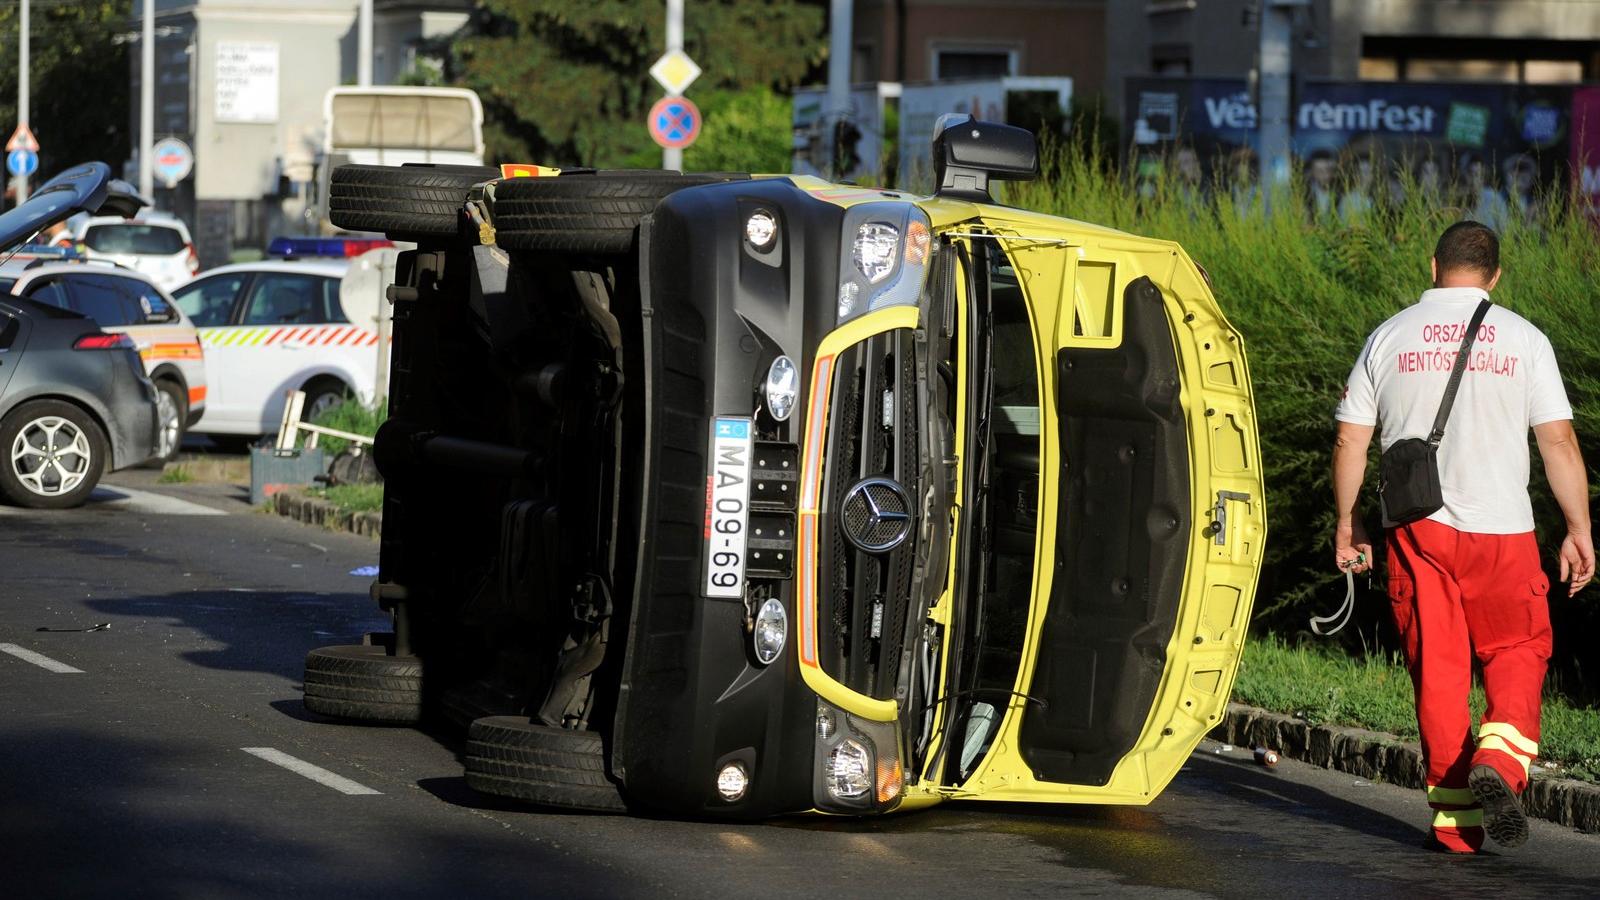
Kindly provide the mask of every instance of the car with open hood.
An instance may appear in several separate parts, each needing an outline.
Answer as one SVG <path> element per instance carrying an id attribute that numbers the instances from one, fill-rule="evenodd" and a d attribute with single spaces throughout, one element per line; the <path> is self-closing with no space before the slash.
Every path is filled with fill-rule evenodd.
<path id="1" fill-rule="evenodd" d="M 305 706 L 338 719 L 413 721 L 432 706 L 468 726 L 465 777 L 477 790 L 553 806 L 748 818 L 803 811 L 865 815 L 917 808 L 951 798 L 1140 805 L 1156 797 L 1223 714 L 1240 660 L 1267 532 L 1261 462 L 1244 342 L 1221 312 L 1204 273 L 1176 243 L 998 204 L 990 183 L 1039 173 L 1031 133 L 956 116 L 941 121 L 933 144 L 938 190 L 930 197 L 801 177 L 546 169 L 527 179 L 456 167 L 347 167 L 332 179 L 334 223 L 418 242 L 396 270 L 390 410 L 374 451 L 387 482 L 379 574 L 371 592 L 396 625 L 364 646 L 319 648 L 307 657 Z"/>
<path id="2" fill-rule="evenodd" d="M 157 455 L 159 438 L 158 391 L 147 375 L 134 340 L 127 333 L 105 331 L 94 320 L 72 309 L 0 292 L 0 461 L 0 497 L 18 505 L 46 508 L 71 507 L 85 502 L 103 473 L 142 463 Z M 42 184 L 27 201 L 0 215 L 0 260 L 53 224 L 77 213 L 132 210 L 144 203 L 127 184 L 111 178 L 109 167 L 99 162 L 72 167 Z"/>

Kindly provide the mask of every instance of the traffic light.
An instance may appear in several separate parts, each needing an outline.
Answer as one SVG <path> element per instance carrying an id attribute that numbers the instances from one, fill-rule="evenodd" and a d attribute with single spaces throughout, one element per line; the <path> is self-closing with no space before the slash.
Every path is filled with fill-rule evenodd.
<path id="1" fill-rule="evenodd" d="M 841 179 L 855 172 L 861 164 L 858 147 L 862 135 L 860 129 L 852 122 L 846 119 L 842 119 L 835 123 L 833 144 L 834 150 L 834 162 L 831 175 L 836 180 Z"/>

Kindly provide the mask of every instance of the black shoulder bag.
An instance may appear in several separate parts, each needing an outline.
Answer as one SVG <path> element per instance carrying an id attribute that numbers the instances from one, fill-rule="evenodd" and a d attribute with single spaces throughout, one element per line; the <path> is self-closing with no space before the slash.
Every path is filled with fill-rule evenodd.
<path id="1" fill-rule="evenodd" d="M 1409 438 L 1394 442 L 1380 457 L 1378 487 L 1384 527 L 1392 528 L 1425 518 L 1443 507 L 1437 453 L 1476 334 L 1491 305 L 1489 300 L 1480 303 L 1471 319 L 1461 345 L 1431 432 L 1427 439 Z"/>

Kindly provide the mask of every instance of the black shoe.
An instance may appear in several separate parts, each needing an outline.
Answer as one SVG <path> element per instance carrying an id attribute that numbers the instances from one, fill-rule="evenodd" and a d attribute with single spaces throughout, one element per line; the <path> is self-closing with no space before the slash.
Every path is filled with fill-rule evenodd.
<path id="1" fill-rule="evenodd" d="M 1521 845 L 1528 840 L 1528 822 L 1516 795 L 1497 770 L 1487 765 L 1478 765 L 1473 767 L 1468 777 L 1468 787 L 1483 808 L 1484 814 L 1484 827 L 1489 837 L 1502 847 L 1513 848 Z"/>

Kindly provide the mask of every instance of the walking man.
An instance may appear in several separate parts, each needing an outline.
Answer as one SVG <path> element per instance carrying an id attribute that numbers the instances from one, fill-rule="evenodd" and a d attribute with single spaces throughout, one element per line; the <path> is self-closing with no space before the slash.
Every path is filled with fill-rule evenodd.
<path id="1" fill-rule="evenodd" d="M 1549 339 L 1526 319 L 1503 307 L 1492 305 L 1478 328 L 1437 455 L 1443 507 L 1426 518 L 1388 530 L 1389 595 L 1413 680 L 1435 842 L 1449 852 L 1476 853 L 1487 835 L 1508 848 L 1526 841 L 1527 824 L 1518 799 L 1538 751 L 1541 691 L 1551 644 L 1546 577 L 1542 574 L 1529 495 L 1527 429 L 1533 428 L 1551 489 L 1566 519 L 1567 532 L 1559 551 L 1560 575 L 1572 596 L 1594 577 L 1586 474 L 1565 392 Z M 1463 220 L 1441 234 L 1432 261 L 1434 287 L 1370 334 L 1335 413 L 1338 424 L 1332 471 L 1337 517 L 1334 554 L 1341 570 L 1368 571 L 1373 551 L 1356 510 L 1371 437 L 1378 427 L 1385 450 L 1401 439 L 1429 436 L 1471 317 L 1500 279 L 1498 238 L 1490 228 Z M 1474 743 L 1468 702 L 1473 653 L 1481 665 L 1488 706 Z"/>

